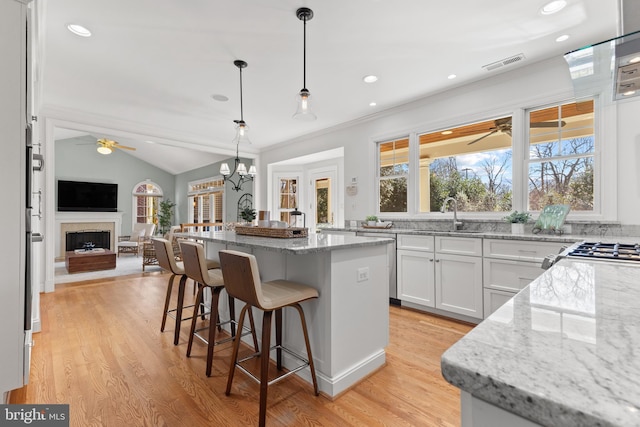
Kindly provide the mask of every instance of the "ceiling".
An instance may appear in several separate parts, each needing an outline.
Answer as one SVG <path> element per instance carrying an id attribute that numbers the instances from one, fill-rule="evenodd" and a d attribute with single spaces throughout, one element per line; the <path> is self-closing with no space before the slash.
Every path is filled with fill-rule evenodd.
<path id="1" fill-rule="evenodd" d="M 380 112 L 423 97 L 551 57 L 619 35 L 619 0 L 567 0 L 567 6 L 553 16 L 539 13 L 546 0 L 465 0 L 438 2 L 419 0 L 243 0 L 229 1 L 191 0 L 187 5 L 177 0 L 56 0 L 43 2 L 41 39 L 43 43 L 39 67 L 42 77 L 41 105 L 48 116 L 64 119 L 56 132 L 56 139 L 85 135 L 96 139 L 105 137 L 138 148 L 137 156 L 175 174 L 235 155 L 233 119 L 240 119 L 239 72 L 232 62 L 240 58 L 249 64 L 243 71 L 243 106 L 252 146 L 240 147 L 241 156 L 255 157 L 263 148 Z M 307 23 L 307 84 L 318 120 L 310 122 L 294 121 L 295 96 L 303 86 L 303 24 L 294 13 L 302 6 L 312 8 L 315 17 Z M 526 59 L 490 72 L 482 67 L 519 54 Z M 78 37 L 66 29 L 70 23 L 83 25 L 93 33 L 89 38 Z M 372 84 L 363 83 L 363 77 L 374 73 L 380 79 Z M 556 42 L 558 35 L 569 34 L 568 41 Z M 212 95 L 224 95 L 229 101 L 216 101 Z"/>

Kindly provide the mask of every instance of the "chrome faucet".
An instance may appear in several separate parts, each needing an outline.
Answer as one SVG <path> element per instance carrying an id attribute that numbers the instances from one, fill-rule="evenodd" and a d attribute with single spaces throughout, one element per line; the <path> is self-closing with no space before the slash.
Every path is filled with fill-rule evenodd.
<path id="1" fill-rule="evenodd" d="M 446 197 L 441 208 L 441 212 L 443 213 L 447 210 L 446 209 L 448 202 L 452 201 L 453 203 L 454 208 L 453 225 L 452 231 L 455 231 L 462 227 L 462 222 L 457 220 L 457 201 L 455 198 L 451 197 Z"/>

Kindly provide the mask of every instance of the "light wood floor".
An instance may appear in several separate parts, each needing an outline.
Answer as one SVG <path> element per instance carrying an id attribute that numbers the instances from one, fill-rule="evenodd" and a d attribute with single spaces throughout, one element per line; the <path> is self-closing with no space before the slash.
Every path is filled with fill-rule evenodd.
<path id="1" fill-rule="evenodd" d="M 240 372 L 236 373 L 231 396 L 224 395 L 231 344 L 216 347 L 212 377 L 205 376 L 206 346 L 196 340 L 191 358 L 185 358 L 188 322 L 183 323 L 179 346 L 173 346 L 173 325 L 169 323 L 164 333 L 159 332 L 162 309 L 168 274 L 147 273 L 140 275 L 58 285 L 55 292 L 41 295 L 42 332 L 35 335 L 30 384 L 11 394 L 11 403 L 70 403 L 71 426 L 248 426 L 257 424 L 259 386 Z M 460 426 L 459 391 L 444 380 L 440 372 L 440 355 L 471 329 L 470 325 L 391 306 L 390 311 L 390 344 L 387 349 L 387 365 L 335 400 L 313 396 L 311 387 L 298 378 L 289 378 L 269 388 L 267 424 L 274 426 Z M 189 282 L 187 295 L 191 295 Z"/>

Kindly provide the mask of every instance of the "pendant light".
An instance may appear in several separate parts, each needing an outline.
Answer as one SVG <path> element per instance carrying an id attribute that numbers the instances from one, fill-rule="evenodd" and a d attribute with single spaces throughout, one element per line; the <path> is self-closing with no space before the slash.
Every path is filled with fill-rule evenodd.
<path id="1" fill-rule="evenodd" d="M 304 7 L 297 9 L 296 16 L 303 21 L 303 87 L 297 97 L 297 103 L 298 105 L 296 113 L 292 117 L 296 119 L 308 121 L 314 120 L 317 118 L 310 108 L 311 97 L 310 93 L 306 87 L 306 23 L 313 18 L 313 10 Z"/>
<path id="2" fill-rule="evenodd" d="M 227 163 L 223 163 L 220 168 L 220 172 L 225 182 L 229 181 L 232 185 L 232 189 L 239 192 L 245 182 L 253 181 L 257 171 L 254 165 L 251 165 L 248 172 L 244 163 L 240 163 L 239 152 L 239 146 L 241 142 L 250 144 L 248 137 L 248 127 L 243 118 L 242 76 L 242 69 L 247 67 L 247 62 L 240 60 L 235 60 L 234 65 L 239 69 L 240 77 L 240 98 L 241 120 L 233 120 L 236 124 L 236 136 L 233 141 L 236 143 L 236 156 L 234 160 L 234 168 L 232 172 Z M 232 178 L 237 171 L 238 176 L 235 182 Z"/>

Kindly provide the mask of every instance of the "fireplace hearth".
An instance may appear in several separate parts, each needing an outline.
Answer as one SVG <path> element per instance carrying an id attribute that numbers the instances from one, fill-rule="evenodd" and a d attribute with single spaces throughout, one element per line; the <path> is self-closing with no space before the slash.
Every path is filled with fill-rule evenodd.
<path id="1" fill-rule="evenodd" d="M 98 248 L 102 248 L 110 250 L 111 233 L 107 230 L 84 230 L 80 231 L 66 232 L 66 240 L 65 251 L 72 251 L 89 247 Z"/>

